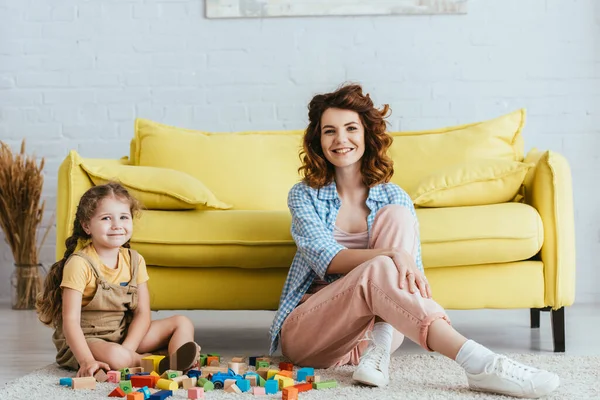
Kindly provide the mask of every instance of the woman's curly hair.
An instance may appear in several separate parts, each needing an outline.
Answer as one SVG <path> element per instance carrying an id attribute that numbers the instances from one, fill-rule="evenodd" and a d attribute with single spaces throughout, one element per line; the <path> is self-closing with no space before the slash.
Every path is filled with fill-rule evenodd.
<path id="1" fill-rule="evenodd" d="M 334 178 L 334 166 L 325 158 L 321 145 L 321 117 L 328 108 L 336 108 L 355 111 L 359 116 L 364 129 L 365 141 L 365 152 L 361 160 L 361 171 L 364 184 L 368 187 L 389 182 L 393 174 L 393 161 L 387 154 L 387 150 L 391 146 L 393 139 L 386 131 L 386 118 L 390 110 L 389 105 L 385 104 L 381 110 L 375 108 L 371 99 L 368 94 L 363 94 L 362 87 L 356 84 L 348 84 L 331 93 L 320 94 L 313 97 L 308 107 L 309 124 L 305 132 L 303 140 L 303 148 L 300 152 L 300 157 L 302 164 L 298 171 L 303 177 L 303 181 L 311 187 L 318 189 L 332 182 Z"/>

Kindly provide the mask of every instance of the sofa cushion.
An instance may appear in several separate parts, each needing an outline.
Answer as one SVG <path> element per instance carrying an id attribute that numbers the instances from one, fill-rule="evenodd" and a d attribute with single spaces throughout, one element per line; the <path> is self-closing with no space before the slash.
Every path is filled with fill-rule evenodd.
<path id="1" fill-rule="evenodd" d="M 146 211 L 136 223 L 131 246 L 143 254 L 149 265 L 193 267 L 288 268 L 294 256 L 296 248 L 290 234 L 291 217 L 288 211 L 254 211 L 250 210 L 208 211 L 191 210 L 178 212 L 158 211 Z M 528 259 L 538 253 L 543 241 L 542 222 L 536 210 L 530 206 L 520 203 L 505 203 L 495 205 L 443 208 L 425 208 L 417 210 L 421 233 L 423 261 L 426 268 L 510 262 Z"/>
<path id="2" fill-rule="evenodd" d="M 422 207 L 452 207 L 503 203 L 512 200 L 518 193 L 527 172 L 534 164 L 502 159 L 477 159 L 466 161 L 460 164 L 444 168 L 424 178 L 419 184 L 415 192 L 411 194 L 415 204 Z"/>
<path id="3" fill-rule="evenodd" d="M 88 175 L 95 185 L 100 185 L 112 181 L 120 182 L 132 195 L 142 203 L 145 208 L 157 210 L 171 210 L 204 209 L 214 208 L 219 209 L 227 209 L 232 207 L 217 199 L 213 193 L 199 180 L 183 172 L 165 168 L 124 165 L 119 162 L 111 160 L 105 160 L 81 159 L 81 167 Z"/>
<path id="4" fill-rule="evenodd" d="M 521 133 L 525 120 L 525 110 L 518 110 L 511 113 L 486 121 L 439 129 L 413 132 L 390 132 L 394 140 L 390 149 L 390 154 L 394 162 L 394 175 L 391 180 L 409 193 L 414 193 L 422 180 L 426 177 L 444 169 L 470 160 L 483 159 L 501 159 L 511 161 L 522 161 L 524 156 L 524 146 Z"/>
<path id="5" fill-rule="evenodd" d="M 217 198 L 239 210 L 287 210 L 287 192 L 299 179 L 298 170 L 300 163 L 298 155 L 301 145 L 302 131 L 213 133 L 173 127 L 142 119 L 136 119 L 135 136 L 132 146 L 132 160 L 136 165 L 169 168 L 187 173 L 201 181 L 212 190 Z"/>

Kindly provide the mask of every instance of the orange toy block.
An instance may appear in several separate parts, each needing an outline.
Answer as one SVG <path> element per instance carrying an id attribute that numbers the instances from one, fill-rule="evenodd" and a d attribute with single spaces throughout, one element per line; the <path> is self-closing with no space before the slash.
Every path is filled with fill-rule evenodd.
<path id="1" fill-rule="evenodd" d="M 117 397 L 122 398 L 126 396 L 125 392 L 119 387 L 117 387 L 107 396 L 110 397 Z"/>
<path id="2" fill-rule="evenodd" d="M 287 387 L 282 390 L 282 400 L 298 400 L 298 389 L 297 389 L 293 387 Z"/>
<path id="3" fill-rule="evenodd" d="M 289 362 L 280 362 L 279 364 L 279 368 L 280 370 L 293 371 L 293 364 Z"/>
<path id="4" fill-rule="evenodd" d="M 297 389 L 299 393 L 307 391 L 312 390 L 312 383 L 300 383 L 302 384 L 297 384 L 292 387 Z"/>
<path id="5" fill-rule="evenodd" d="M 281 376 L 284 376 L 289 378 L 293 378 L 293 372 L 289 370 L 280 370 L 277 374 Z"/>
<path id="6" fill-rule="evenodd" d="M 214 366 L 218 367 L 220 362 L 219 357 L 215 356 L 208 356 L 207 358 L 206 365 L 209 366 Z"/>
<path id="7" fill-rule="evenodd" d="M 81 377 L 79 378 L 73 378 L 72 381 L 72 388 L 75 389 L 95 389 L 96 387 L 96 379 L 93 377 Z"/>
<path id="8" fill-rule="evenodd" d="M 134 392 L 127 394 L 127 400 L 144 400 L 144 394 L 141 392 Z"/>

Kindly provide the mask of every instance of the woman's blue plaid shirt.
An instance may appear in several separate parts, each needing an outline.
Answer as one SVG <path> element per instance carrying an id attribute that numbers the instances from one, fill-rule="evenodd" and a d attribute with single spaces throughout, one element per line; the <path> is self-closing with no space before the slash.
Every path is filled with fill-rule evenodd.
<path id="1" fill-rule="evenodd" d="M 335 241 L 333 234 L 334 227 L 341 204 L 334 182 L 320 189 L 314 189 L 301 182 L 293 186 L 288 195 L 288 206 L 292 216 L 291 233 L 297 247 L 297 251 L 294 258 L 281 294 L 279 308 L 270 329 L 271 342 L 270 355 L 277 350 L 280 330 L 286 318 L 298 304 L 316 277 L 329 282 L 339 279 L 340 275 L 325 275 L 331 261 L 337 253 L 346 248 Z M 366 203 L 370 211 L 367 221 L 370 239 L 372 224 L 377 213 L 385 205 L 398 204 L 407 207 L 416 216 L 412 201 L 408 194 L 395 184 L 388 183 L 375 186 L 370 189 Z M 417 266 L 423 271 L 420 240 L 418 240 Z"/>

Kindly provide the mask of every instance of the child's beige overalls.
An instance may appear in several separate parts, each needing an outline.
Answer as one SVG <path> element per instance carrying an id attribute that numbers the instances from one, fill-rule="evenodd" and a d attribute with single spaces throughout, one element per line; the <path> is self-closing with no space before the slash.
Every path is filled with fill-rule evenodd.
<path id="1" fill-rule="evenodd" d="M 133 317 L 133 312 L 137 307 L 137 278 L 139 255 L 135 250 L 129 249 L 131 269 L 131 278 L 126 286 L 108 283 L 100 272 L 98 267 L 92 259 L 82 252 L 77 252 L 70 256 L 81 256 L 91 267 L 93 272 L 96 277 L 97 289 L 92 299 L 81 311 L 81 327 L 87 342 L 102 340 L 121 344 L 124 339 L 129 325 Z M 79 370 L 78 362 L 68 345 L 64 336 L 61 323 L 55 330 L 52 338 L 57 350 L 56 361 L 59 366 Z"/>

